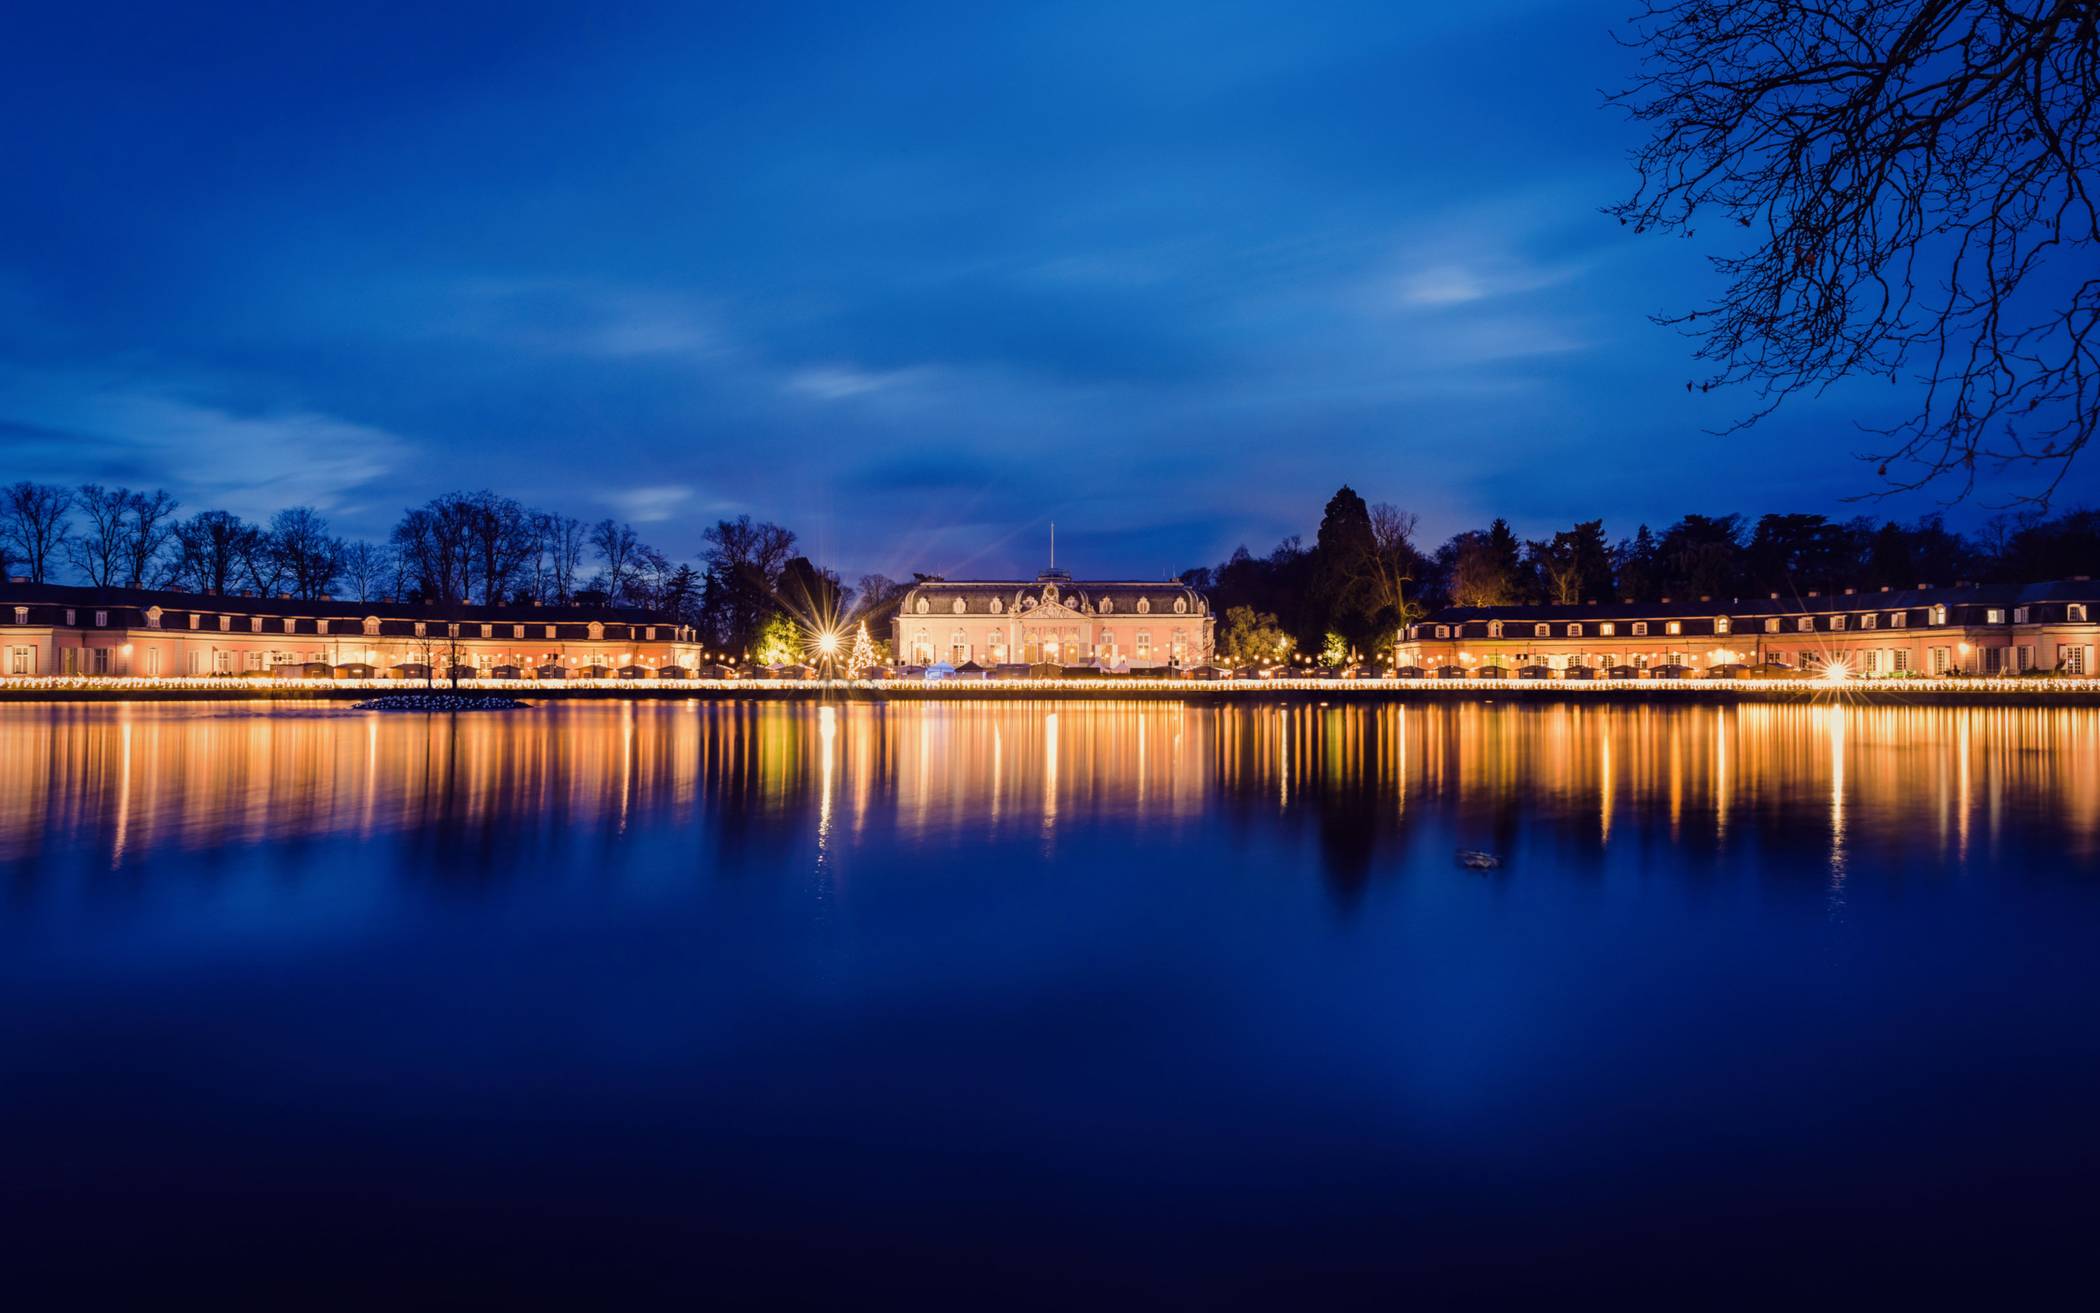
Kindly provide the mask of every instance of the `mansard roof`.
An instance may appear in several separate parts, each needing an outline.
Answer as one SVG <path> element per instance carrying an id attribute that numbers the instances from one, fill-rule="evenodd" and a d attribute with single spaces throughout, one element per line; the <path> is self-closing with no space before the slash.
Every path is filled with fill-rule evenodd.
<path id="1" fill-rule="evenodd" d="M 1742 619 L 1915 610 L 1936 605 L 2009 607 L 2062 602 L 2100 603 L 2100 586 L 2087 578 L 2021 584 L 1967 584 L 1824 594 L 1715 598 L 1673 598 L 1665 602 L 1604 602 L 1575 605 L 1514 604 L 1502 606 L 1446 607 L 1425 618 L 1425 623 L 1457 624 L 1472 621 L 1546 622 L 1635 619 L 1658 620 L 1720 616 Z"/>
<path id="2" fill-rule="evenodd" d="M 1208 601 L 1201 593 L 1176 581 L 1107 581 L 1075 580 L 1059 575 L 1044 575 L 1032 580 L 960 580 L 928 579 L 912 585 L 901 598 L 900 617 L 967 614 L 973 616 L 1025 614 L 1052 603 L 1089 615 L 1208 616 Z M 960 613 L 953 608 L 958 600 L 964 605 Z M 923 613 L 917 608 L 922 600 L 927 606 Z M 1183 608 L 1178 614 L 1174 607 L 1179 601 Z"/>
<path id="3" fill-rule="evenodd" d="M 306 619 L 355 620 L 366 618 L 442 621 L 524 623 L 580 623 L 593 620 L 617 623 L 672 625 L 672 619 L 646 608 L 623 606 L 551 606 L 519 604 L 445 606 L 417 601 L 371 602 L 340 598 L 307 601 L 279 596 L 191 593 L 178 591 L 10 582 L 0 585 L 0 605 L 34 605 L 145 611 L 158 606 L 162 611 Z"/>

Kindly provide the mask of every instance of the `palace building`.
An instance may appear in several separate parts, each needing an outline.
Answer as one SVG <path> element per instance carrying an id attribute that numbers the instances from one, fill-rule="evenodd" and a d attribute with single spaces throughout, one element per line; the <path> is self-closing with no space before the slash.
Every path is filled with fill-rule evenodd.
<path id="1" fill-rule="evenodd" d="M 892 629 L 893 652 L 905 666 L 949 665 L 1090 667 L 1106 671 L 1193 669 L 1211 663 L 1214 621 L 1205 597 L 1180 583 L 1078 581 L 1053 568 L 1030 580 L 953 581 L 925 578 L 905 591 Z"/>
<path id="2" fill-rule="evenodd" d="M 1692 676 L 1781 668 L 1807 674 L 1824 672 L 1838 661 L 1853 676 L 2054 674 L 2091 677 L 2100 636 L 2100 587 L 2084 576 L 2030 585 L 1972 585 L 1840 593 L 1792 598 L 1734 599 L 1448 608 L 1408 627 L 1393 656 L 1408 673 L 1584 678 L 1647 673 Z"/>
<path id="3" fill-rule="evenodd" d="M 620 607 L 454 606 L 242 595 L 213 595 L 31 584 L 12 579 L 0 594 L 0 676 L 71 675 L 144 677 L 286 675 L 422 678 L 431 673 L 514 678 L 615 677 L 676 677 L 692 673 L 702 656 L 693 631 L 645 610 Z"/>

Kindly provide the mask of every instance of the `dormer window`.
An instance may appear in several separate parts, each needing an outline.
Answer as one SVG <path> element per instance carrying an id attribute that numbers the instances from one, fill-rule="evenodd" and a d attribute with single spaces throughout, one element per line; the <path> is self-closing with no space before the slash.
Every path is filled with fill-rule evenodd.
<path id="1" fill-rule="evenodd" d="M 413 631 L 414 636 L 420 638 L 427 636 L 427 622 L 421 620 L 414 622 Z"/>
<path id="2" fill-rule="evenodd" d="M 65 623 L 69 626 L 77 625 L 77 610 L 73 608 L 67 608 L 65 612 Z"/>
<path id="3" fill-rule="evenodd" d="M 2074 623 L 2086 623 L 2088 618 L 2088 610 L 2085 604 L 2074 603 L 2067 605 L 2067 621 Z"/>
<path id="4" fill-rule="evenodd" d="M 189 615 L 188 628 L 194 631 L 200 628 L 202 616 L 194 612 Z"/>
<path id="5" fill-rule="evenodd" d="M 1440 639 L 1448 639 L 1450 636 L 1450 627 L 1447 625 L 1437 625 L 1435 628 L 1435 636 Z"/>
<path id="6" fill-rule="evenodd" d="M 1633 636 L 1646 636 L 1648 632 L 1648 623 L 1644 621 L 1633 622 L 1631 631 Z"/>
<path id="7" fill-rule="evenodd" d="M 1890 628 L 1907 628 L 1908 612 L 1897 612 L 1890 615 Z"/>
<path id="8" fill-rule="evenodd" d="M 365 617 L 362 622 L 362 631 L 365 636 L 378 636 L 381 631 L 381 621 L 376 617 Z"/>
<path id="9" fill-rule="evenodd" d="M 1936 604 L 1930 608 L 1930 616 L 1929 623 L 1936 626 L 1948 624 L 1948 608 L 1943 604 Z"/>
<path id="10" fill-rule="evenodd" d="M 1545 638 L 1550 636 L 1550 625 L 1543 623 L 1539 623 L 1534 626 L 1534 637 L 1541 638 Z"/>
<path id="11" fill-rule="evenodd" d="M 1614 622 L 1601 622 L 1599 628 L 1599 635 L 1605 637 L 1611 637 L 1615 635 L 1616 627 Z"/>
<path id="12" fill-rule="evenodd" d="M 1812 632 L 1814 627 L 1813 616 L 1800 616 L 1796 622 L 1797 632 Z"/>
<path id="13" fill-rule="evenodd" d="M 1781 622 L 1779 618 L 1775 617 L 1766 618 L 1763 625 L 1764 631 L 1768 633 L 1776 633 L 1781 631 Z"/>
<path id="14" fill-rule="evenodd" d="M 1666 633 L 1670 635 L 1678 635 L 1683 632 L 1681 621 L 1674 620 L 1666 622 Z"/>
<path id="15" fill-rule="evenodd" d="M 250 629 L 252 633 L 262 633 L 262 617 L 253 615 L 250 619 Z"/>
<path id="16" fill-rule="evenodd" d="M 1177 614 L 1182 614 L 1186 612 L 1187 608 L 1186 598 L 1177 598 L 1174 605 Z"/>
<path id="17" fill-rule="evenodd" d="M 2013 624 L 2026 624 L 2029 620 L 2029 609 L 2023 606 L 2014 608 L 2013 613 Z"/>
<path id="18" fill-rule="evenodd" d="M 960 615 L 965 613 L 966 609 L 965 600 L 959 597 L 953 601 L 951 609 L 954 614 Z"/>
<path id="19" fill-rule="evenodd" d="M 95 613 L 95 618 L 94 622 L 97 627 L 107 627 L 109 620 L 109 613 L 105 610 L 97 610 Z"/>
<path id="20" fill-rule="evenodd" d="M 219 629 L 222 633 L 231 631 L 231 616 L 223 614 L 218 617 Z"/>
<path id="21" fill-rule="evenodd" d="M 1867 614 L 1860 617 L 1860 627 L 1864 630 L 1872 630 L 1876 628 L 1878 616 L 1871 614 Z"/>
<path id="22" fill-rule="evenodd" d="M 1566 633 L 1569 638 L 1579 638 L 1583 636 L 1583 627 L 1581 623 L 1569 623 L 1566 628 Z"/>
<path id="23" fill-rule="evenodd" d="M 325 619 L 317 619 L 315 633 L 321 636 L 327 635 L 329 631 L 328 627 L 330 622 Z"/>
<path id="24" fill-rule="evenodd" d="M 1141 597 L 1137 603 L 1137 611 L 1141 614 L 1148 614 L 1150 609 L 1149 598 Z"/>
<path id="25" fill-rule="evenodd" d="M 286 617 L 283 622 L 284 633 L 291 634 L 296 632 L 296 622 L 294 618 L 290 617 Z"/>
<path id="26" fill-rule="evenodd" d="M 1493 638 L 1499 638 L 1503 636 L 1504 626 L 1502 621 L 1488 621 L 1488 637 Z"/>
<path id="27" fill-rule="evenodd" d="M 1099 611 L 1103 614 L 1109 614 L 1113 612 L 1113 600 L 1110 598 L 1103 598 L 1099 605 Z M 997 603 L 995 602 L 994 606 L 995 612 L 997 609 Z"/>
<path id="28" fill-rule="evenodd" d="M 1833 631 L 1843 631 L 1846 627 L 1846 617 L 1842 615 L 1835 615 L 1830 618 L 1830 629 Z"/>
<path id="29" fill-rule="evenodd" d="M 19 625 L 24 625 L 28 624 L 29 608 L 25 606 L 16 606 L 14 610 L 15 623 Z"/>
<path id="30" fill-rule="evenodd" d="M 1719 634 L 1727 634 L 1731 632 L 1732 626 L 1731 618 L 1727 616 L 1717 616 L 1714 621 L 1714 633 Z"/>
<path id="31" fill-rule="evenodd" d="M 512 627 L 512 637 L 515 639 L 523 639 L 525 635 L 525 627 L 521 624 L 514 624 Z"/>
<path id="32" fill-rule="evenodd" d="M 480 637 L 485 639 L 493 636 L 493 624 L 484 623 L 480 627 Z"/>

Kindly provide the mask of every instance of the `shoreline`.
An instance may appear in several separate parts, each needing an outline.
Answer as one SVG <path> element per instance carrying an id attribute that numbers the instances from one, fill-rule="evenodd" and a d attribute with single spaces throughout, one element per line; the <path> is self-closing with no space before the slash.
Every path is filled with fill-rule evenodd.
<path id="1" fill-rule="evenodd" d="M 677 700 L 875 702 L 1064 701 L 1127 701 L 1231 704 L 1237 702 L 1512 702 L 1701 704 L 1846 702 L 1858 705 L 1986 705 L 2100 708 L 2100 679 L 1970 679 L 1851 680 L 1628 680 L 1624 681 L 1371 679 L 1194 681 L 1190 680 L 881 681 L 767 680 L 707 681 L 469 681 L 455 690 L 399 681 L 10 681 L 0 684 L 0 703 L 265 702 L 359 701 L 390 694 L 506 695 L 534 701 Z"/>

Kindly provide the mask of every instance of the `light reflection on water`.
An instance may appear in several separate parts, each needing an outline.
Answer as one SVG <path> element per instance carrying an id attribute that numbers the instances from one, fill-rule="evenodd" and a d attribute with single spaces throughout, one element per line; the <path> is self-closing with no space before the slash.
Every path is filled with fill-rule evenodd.
<path id="1" fill-rule="evenodd" d="M 1822 797 L 1833 883 L 1842 884 L 1849 827 L 1878 816 L 1925 828 L 1940 855 L 1959 861 L 1975 833 L 1995 844 L 2011 798 L 2048 812 L 2074 852 L 2090 852 L 2100 823 L 2100 714 L 2077 709 L 1981 708 L 1506 706 L 1467 704 L 1193 708 L 1175 704 L 749 704 L 696 702 L 677 706 L 587 704 L 445 719 L 346 712 L 325 706 L 258 711 L 220 707 L 0 708 L 0 861 L 25 861 L 48 847 L 99 846 L 118 868 L 143 851 L 258 843 L 289 835 L 368 837 L 380 831 L 533 817 L 624 832 L 638 813 L 674 817 L 724 803 L 777 819 L 808 810 L 819 849 L 835 822 L 860 832 L 872 819 L 905 835 L 1029 824 L 1054 844 L 1061 813 L 1185 824 L 1224 799 L 1286 813 L 1341 796 L 1397 822 L 1413 808 L 1531 812 L 1557 819 L 1588 810 L 1600 846 L 1630 817 L 1677 838 L 1696 827 L 1724 840 L 1738 817 Z"/>
<path id="2" fill-rule="evenodd" d="M 579 704 L 449 718 L 208 704 L 0 708 L 0 1213 L 11 1282 L 114 1271 L 136 1296 L 242 1274 L 296 1297 L 320 1274 L 377 1304 L 394 1274 L 470 1273 L 468 1300 L 661 1303 L 662 1288 L 883 1306 L 899 1303 L 1308 1307 L 1399 1291 L 1432 1305 L 1712 1286 L 1948 1291 L 2083 1272 L 2100 1161 L 2100 972 L 2100 711 L 2038 708 L 1580 704 L 745 703 Z M 1457 848 L 1500 854 L 1496 871 L 1460 870 Z"/>

